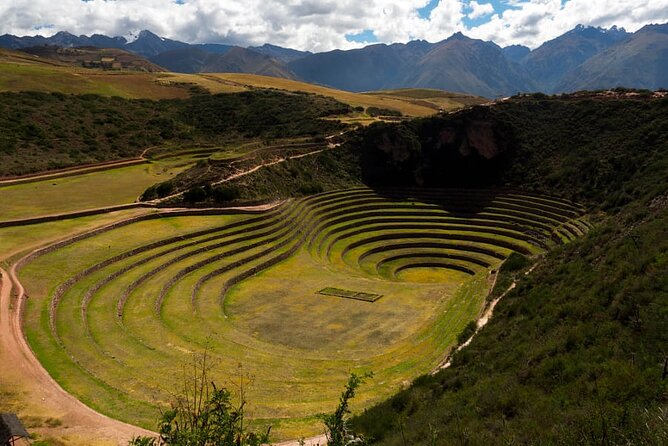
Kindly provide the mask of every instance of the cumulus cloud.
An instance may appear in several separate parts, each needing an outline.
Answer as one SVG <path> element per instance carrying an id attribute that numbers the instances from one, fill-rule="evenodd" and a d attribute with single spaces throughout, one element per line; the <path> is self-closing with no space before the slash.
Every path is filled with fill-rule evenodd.
<path id="1" fill-rule="evenodd" d="M 515 2 L 515 7 L 494 16 L 487 22 L 468 31 L 471 36 L 487 40 L 493 40 L 500 45 L 521 44 L 534 48 L 546 41 L 554 38 L 572 29 L 579 24 L 608 28 L 615 26 L 623 27 L 632 32 L 649 23 L 668 23 L 668 0 L 649 0 L 643 1 L 621 0 L 569 0 L 562 4 L 562 0 L 525 0 Z"/>
<path id="2" fill-rule="evenodd" d="M 496 0 L 498 14 L 491 3 L 473 0 L 439 0 L 426 18 L 419 10 L 434 3 L 428 0 L 181 0 L 57 0 L 13 0 L 0 2 L 0 32 L 21 35 L 49 35 L 63 29 L 76 34 L 126 35 L 146 28 L 162 36 L 194 43 L 199 42 L 225 43 L 243 45 L 260 45 L 267 42 L 304 50 L 323 51 L 339 48 L 348 49 L 362 44 L 347 40 L 345 35 L 355 35 L 370 29 L 381 43 L 404 42 L 415 39 L 439 41 L 458 31 L 473 37 L 494 41 L 501 45 L 520 44 L 534 47 L 571 29 L 578 24 L 607 27 L 618 25 L 633 31 L 648 23 L 668 23 L 668 0 L 568 0 L 562 4 L 562 0 Z M 482 24 L 469 28 L 463 23 L 467 19 L 484 19 Z"/>
<path id="3" fill-rule="evenodd" d="M 491 14 L 495 12 L 493 5 L 490 3 L 479 3 L 476 1 L 471 1 L 469 4 L 469 8 L 472 10 L 467 15 L 469 19 L 474 20 Z"/>

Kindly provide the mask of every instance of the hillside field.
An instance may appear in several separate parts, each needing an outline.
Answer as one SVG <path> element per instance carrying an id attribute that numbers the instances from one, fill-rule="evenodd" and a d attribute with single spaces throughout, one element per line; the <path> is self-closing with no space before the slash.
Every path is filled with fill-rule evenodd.
<path id="1" fill-rule="evenodd" d="M 330 97 L 352 106 L 388 108 L 399 111 L 406 116 L 425 116 L 433 114 L 441 108 L 447 111 L 483 101 L 476 97 L 435 91 L 428 97 L 423 97 L 418 101 L 408 96 L 391 92 L 381 92 L 368 95 L 344 91 L 286 79 L 239 73 L 212 73 L 194 74 L 124 71 L 108 71 L 97 69 L 86 69 L 51 59 L 39 58 L 22 52 L 0 49 L 0 91 L 35 91 L 80 94 L 98 94 L 104 96 L 116 96 L 131 99 L 171 99 L 188 97 L 190 88 L 194 86 L 214 94 L 239 92 L 257 88 L 268 88 L 291 92 L 308 92 Z"/>
<path id="2" fill-rule="evenodd" d="M 272 426 L 272 441 L 321 434 L 320 413 L 332 411 L 350 373 L 374 372 L 354 399 L 355 427 L 377 442 L 421 444 L 437 436 L 442 444 L 471 436 L 489 440 L 494 435 L 529 443 L 539 437 L 537 405 L 568 415 L 552 420 L 554 440 L 608 432 L 591 418 L 597 403 L 625 436 L 621 406 L 628 409 L 634 435 L 641 435 L 643 407 L 652 415 L 665 384 L 659 383 L 665 284 L 665 178 L 665 98 L 659 95 L 595 94 L 549 98 L 536 94 L 397 124 L 383 122 L 351 130 L 328 118 L 353 105 L 328 97 L 292 91 L 289 83 L 280 91 L 244 86 L 244 91 L 219 95 L 195 93 L 183 102 L 165 100 L 157 111 L 151 101 L 38 93 L 4 93 L 1 99 L 21 113 L 42 109 L 39 126 L 22 128 L 37 155 L 55 122 L 63 132 L 69 103 L 80 107 L 81 133 L 72 132 L 71 142 L 95 128 L 98 147 L 121 148 L 107 134 L 115 111 L 130 103 L 143 119 L 134 131 L 152 132 L 158 144 L 146 151 L 128 142 L 132 164 L 107 164 L 0 181 L 0 252 L 3 303 L 0 363 L 19 363 L 22 368 L 0 368 L 0 396 L 47 445 L 127 442 L 133 425 L 151 430 L 186 378 L 194 355 L 208 351 L 212 380 L 235 391 L 243 378 L 248 417 L 253 428 Z M 451 101 L 451 95 L 430 90 L 382 91 L 382 97 Z M 174 132 L 194 137 L 199 144 L 160 143 L 166 121 Z M 474 322 L 487 317 L 501 295 L 494 317 L 462 352 L 452 353 L 477 330 Z M 466 422 L 466 428 L 433 433 L 433 419 L 445 426 Z M 208 75 L 208 81 L 242 85 L 230 75 Z M 615 349 L 614 332 L 623 337 L 623 348 Z M 598 387 L 606 391 L 604 400 L 591 397 Z M 292 104 L 290 113 L 274 116 L 286 104 Z M 565 433 L 565 421 L 581 429 Z M 541 366 L 524 364 L 524 353 Z M 223 139 L 234 131 L 240 140 Z"/>
<path id="3" fill-rule="evenodd" d="M 30 296 L 26 306 L 25 327 L 29 342 L 43 365 L 64 388 L 98 411 L 151 428 L 160 406 L 166 404 L 181 375 L 170 373 L 175 364 L 187 364 L 191 354 L 207 348 L 215 360 L 214 377 L 218 382 L 231 382 L 241 369 L 252 380 L 246 395 L 253 403 L 249 413 L 256 424 L 271 425 L 277 439 L 318 433 L 318 414 L 334 404 L 339 390 L 332 382 L 345 382 L 348 372 L 373 370 L 376 378 L 359 396 L 360 405 L 367 406 L 390 396 L 417 376 L 438 367 L 466 324 L 480 313 L 500 262 L 513 251 L 532 257 L 552 245 L 565 243 L 589 229 L 580 208 L 551 198 L 472 191 L 373 191 L 365 188 L 326 193 L 286 203 L 272 210 L 250 215 L 196 216 L 153 218 L 113 227 L 78 241 L 62 241 L 58 247 L 20 262 L 20 278 Z M 319 293 L 328 288 L 382 295 L 374 303 Z M 468 210 L 479 199 L 486 205 L 472 216 Z M 299 279 L 291 278 L 293 270 L 300 270 Z M 285 382 L 290 382 L 290 394 L 285 393 Z"/>

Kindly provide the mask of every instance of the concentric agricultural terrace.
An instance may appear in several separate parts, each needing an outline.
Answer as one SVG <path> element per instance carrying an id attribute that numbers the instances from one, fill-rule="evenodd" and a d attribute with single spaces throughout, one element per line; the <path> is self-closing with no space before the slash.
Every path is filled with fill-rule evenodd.
<path id="1" fill-rule="evenodd" d="M 278 438 L 317 433 L 315 414 L 332 409 L 349 372 L 372 370 L 375 374 L 356 400 L 357 408 L 386 397 L 412 379 L 437 367 L 463 327 L 480 313 L 497 267 L 513 251 L 532 256 L 580 235 L 589 228 L 581 207 L 567 201 L 521 193 L 478 190 L 373 190 L 362 188 L 325 193 L 285 203 L 269 211 L 254 214 L 206 215 L 194 211 L 181 215 L 140 217 L 40 250 L 22 262 L 19 276 L 29 295 L 24 326 L 31 346 L 51 375 L 65 388 L 87 404 L 115 418 L 153 428 L 160 405 L 167 403 L 183 383 L 182 366 L 207 347 L 214 362 L 213 379 L 224 386 L 238 381 L 239 373 L 252 377 L 246 391 L 249 414 L 259 423 L 271 423 Z M 325 287 L 382 297 L 374 302 L 320 294 Z"/>

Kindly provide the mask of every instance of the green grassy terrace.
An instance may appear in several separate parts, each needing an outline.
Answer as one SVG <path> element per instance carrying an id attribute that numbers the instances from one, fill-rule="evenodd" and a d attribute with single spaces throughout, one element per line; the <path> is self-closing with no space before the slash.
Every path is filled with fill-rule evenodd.
<path id="1" fill-rule="evenodd" d="M 256 424 L 272 424 L 279 439 L 318 432 L 316 415 L 335 403 L 340 389 L 330 383 L 344 382 L 349 371 L 373 370 L 376 378 L 359 396 L 365 407 L 390 396 L 409 381 L 438 367 L 466 324 L 480 314 L 496 269 L 512 251 L 532 256 L 571 241 L 591 229 L 582 208 L 566 201 L 538 195 L 484 190 L 448 190 L 390 189 L 383 191 L 359 188 L 324 193 L 288 202 L 270 211 L 249 215 L 198 216 L 196 209 L 184 217 L 142 218 L 42 252 L 21 266 L 21 278 L 30 295 L 24 323 L 29 341 L 40 360 L 61 385 L 89 405 L 113 417 L 151 427 L 160 407 L 164 406 L 181 377 L 173 372 L 176 364 L 186 364 L 191 354 L 208 348 L 215 360 L 213 375 L 218 382 L 230 382 L 239 371 L 239 363 L 253 379 L 247 398 L 253 402 L 250 414 Z M 328 286 L 384 297 L 373 302 L 317 294 Z M 290 382 L 291 393 L 285 393 L 285 383 Z"/>

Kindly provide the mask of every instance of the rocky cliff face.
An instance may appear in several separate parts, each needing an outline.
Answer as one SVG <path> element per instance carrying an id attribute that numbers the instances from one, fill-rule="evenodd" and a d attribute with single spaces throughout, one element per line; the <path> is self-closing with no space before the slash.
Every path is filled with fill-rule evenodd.
<path id="1" fill-rule="evenodd" d="M 496 180 L 499 165 L 504 162 L 505 156 L 512 146 L 512 134 L 492 118 L 486 118 L 483 113 L 480 117 L 468 115 L 460 118 L 444 118 L 418 122 L 397 126 L 379 125 L 369 130 L 362 149 L 362 165 L 365 181 L 373 185 L 397 184 L 423 186 L 445 186 L 464 183 L 470 185 L 487 185 Z"/>

